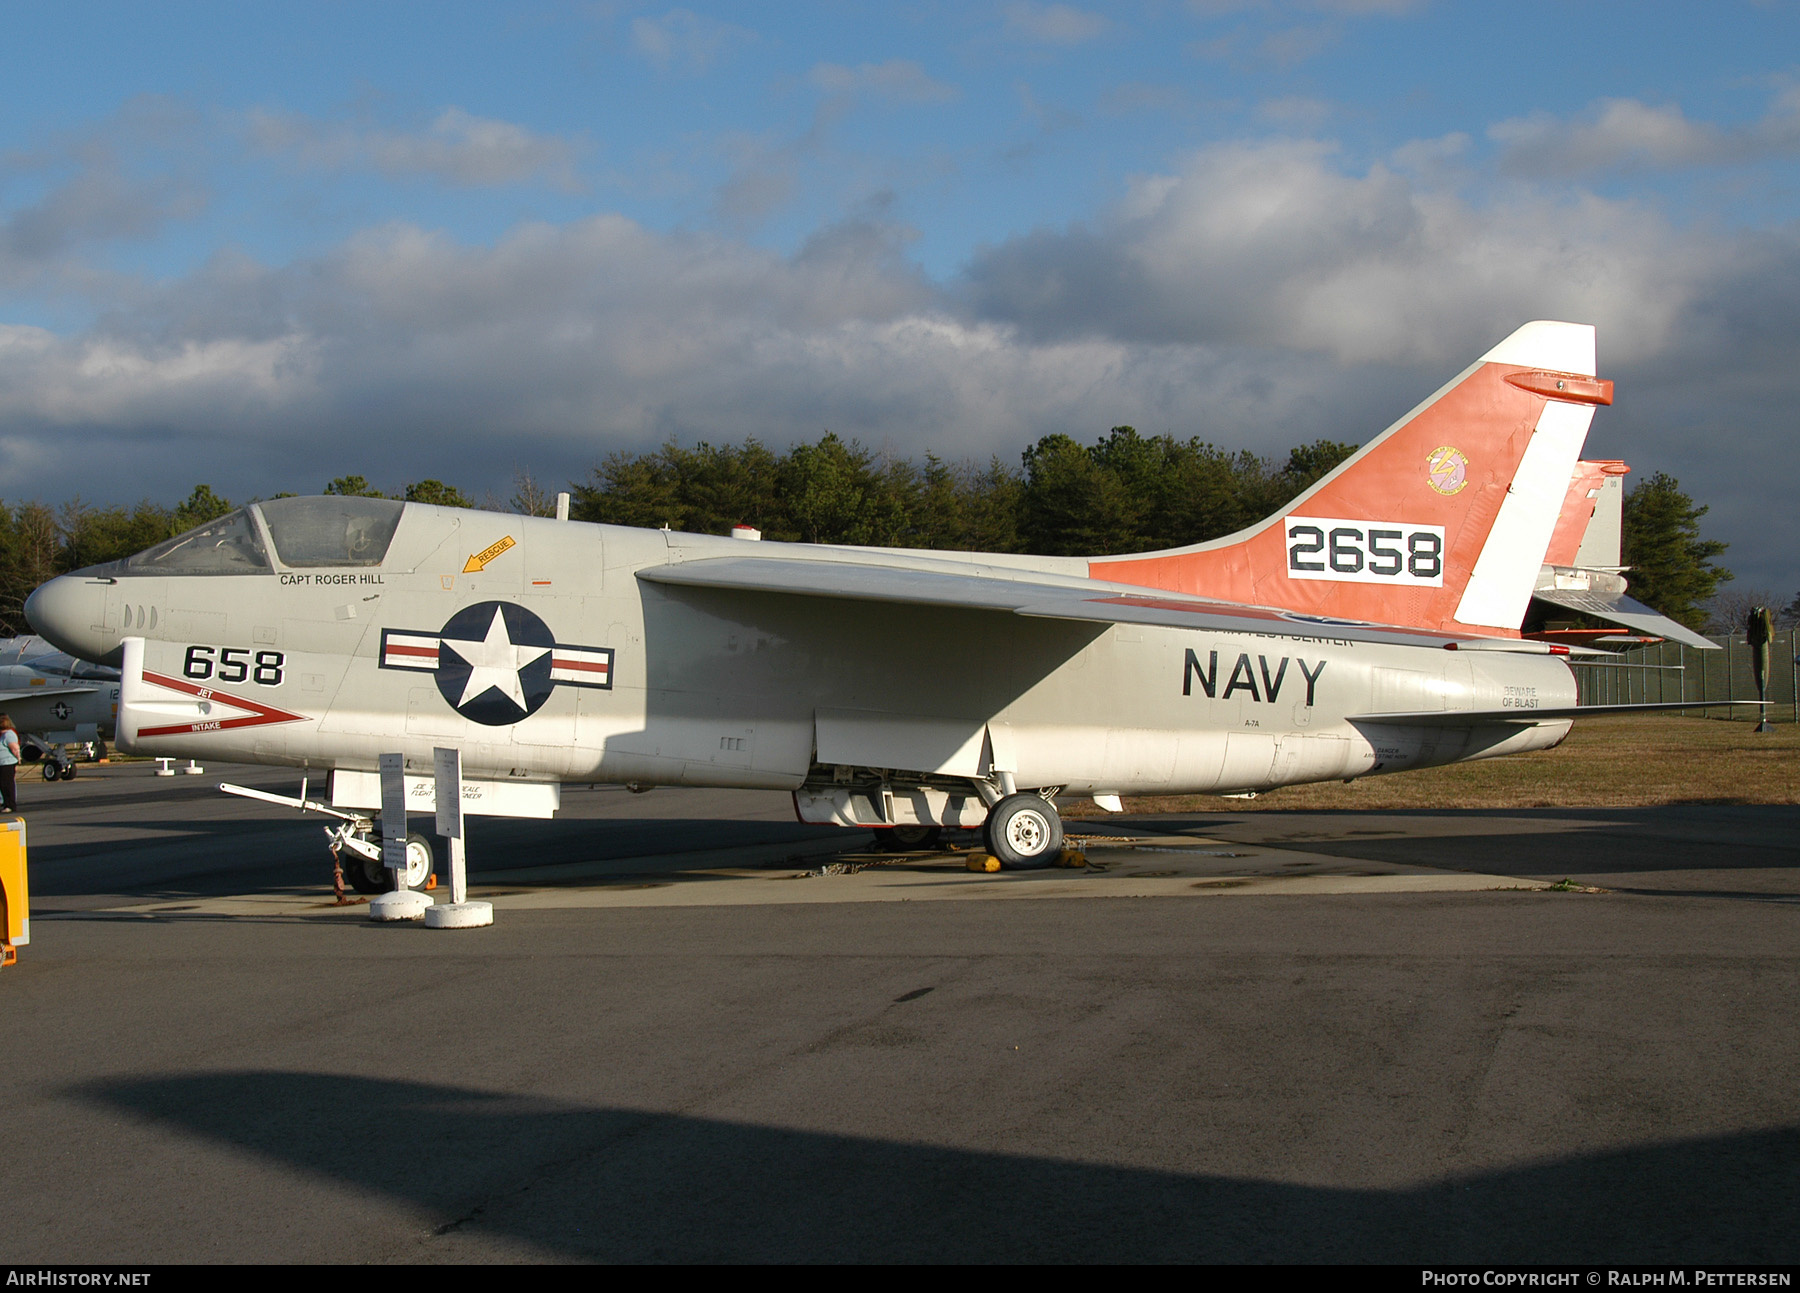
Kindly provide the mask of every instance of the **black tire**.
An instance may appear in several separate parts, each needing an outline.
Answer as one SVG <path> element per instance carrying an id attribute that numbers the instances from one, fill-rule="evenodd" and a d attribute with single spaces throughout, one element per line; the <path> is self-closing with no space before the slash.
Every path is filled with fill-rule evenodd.
<path id="1" fill-rule="evenodd" d="M 45 782 L 53 782 L 57 780 L 60 774 L 59 765 L 52 761 L 47 760 L 42 763 L 41 774 Z"/>
<path id="2" fill-rule="evenodd" d="M 380 859 L 368 860 L 346 848 L 340 850 L 339 860 L 346 880 L 357 893 L 373 895 L 388 891 L 390 874 L 381 864 Z M 371 842 L 379 845 L 379 836 L 372 838 Z"/>
<path id="3" fill-rule="evenodd" d="M 873 829 L 877 849 L 895 853 L 933 849 L 942 838 L 943 827 L 935 825 L 903 825 L 894 827 L 878 827 Z"/>
<path id="4" fill-rule="evenodd" d="M 73 780 L 77 774 L 77 766 L 73 761 L 64 765 L 59 774 L 59 778 L 64 781 Z"/>
<path id="5" fill-rule="evenodd" d="M 108 756 L 108 750 L 104 740 L 97 740 L 94 744 L 94 760 L 97 762 L 103 762 L 107 760 Z"/>
<path id="6" fill-rule="evenodd" d="M 982 830 L 988 851 L 1008 869 L 1037 869 L 1052 866 L 1060 855 L 1064 838 L 1060 816 L 1048 801 L 1034 794 L 1020 793 L 1002 798 L 991 810 Z"/>

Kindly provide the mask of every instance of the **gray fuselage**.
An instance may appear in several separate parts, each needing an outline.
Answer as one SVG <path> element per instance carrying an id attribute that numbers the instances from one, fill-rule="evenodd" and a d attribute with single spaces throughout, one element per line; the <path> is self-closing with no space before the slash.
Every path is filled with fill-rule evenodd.
<path id="1" fill-rule="evenodd" d="M 1412 725 L 1350 721 L 1372 713 L 1550 708 L 1575 702 L 1573 674 L 1556 658 L 1334 637 L 1328 624 L 1267 632 L 1232 632 L 1024 617 L 1001 611 L 672 586 L 637 578 L 638 570 L 749 552 L 765 559 L 923 565 L 1000 576 L 1082 582 L 1086 563 L 1067 559 L 873 551 L 737 540 L 406 504 L 378 563 L 326 566 L 286 565 L 279 530 L 260 570 L 198 574 L 121 565 L 63 577 L 33 595 L 32 622 L 59 644 L 90 659 L 120 658 L 126 638 L 141 639 L 141 687 L 128 674 L 120 740 L 139 752 L 370 772 L 390 750 L 427 769 L 435 746 L 459 746 L 467 775 L 535 782 L 601 782 L 797 789 L 852 777 L 978 779 L 1004 769 L 1024 786 L 1091 794 L 1235 791 L 1401 770 L 1554 745 L 1569 721 Z M 517 694 L 477 693 L 484 649 L 519 669 Z"/>

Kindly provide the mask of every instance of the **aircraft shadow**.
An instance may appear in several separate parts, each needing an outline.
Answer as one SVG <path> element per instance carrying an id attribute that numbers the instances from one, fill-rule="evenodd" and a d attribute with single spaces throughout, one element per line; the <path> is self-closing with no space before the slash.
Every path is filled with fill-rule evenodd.
<path id="1" fill-rule="evenodd" d="M 31 845 L 33 897 L 42 900 L 100 894 L 172 900 L 195 896 L 225 896 L 304 887 L 330 892 L 332 863 L 316 818 L 273 822 L 256 818 L 185 821 L 154 838 L 129 838 L 140 829 L 131 823 L 91 825 L 90 830 L 119 839 L 63 845 L 47 830 Z M 697 818 L 551 821 L 480 819 L 470 831 L 470 881 L 475 885 L 507 884 L 508 871 L 639 858 L 646 862 L 630 874 L 660 874 L 656 859 L 661 855 L 809 842 L 841 836 L 846 851 L 869 846 L 869 832 L 791 822 Z M 428 818 L 413 823 L 429 829 Z"/>
<path id="2" fill-rule="evenodd" d="M 1786 1127 L 1570 1157 L 1403 1189 L 1339 1188 L 1081 1163 L 523 1098 L 469 1088 L 308 1072 L 254 1070 L 91 1083 L 76 1090 L 85 1099 L 238 1152 L 249 1152 L 340 1187 L 346 1211 L 367 1190 L 408 1202 L 435 1218 L 435 1233 L 528 1243 L 553 1260 L 757 1262 L 1790 1262 L 1800 1259 L 1800 1128 Z"/>

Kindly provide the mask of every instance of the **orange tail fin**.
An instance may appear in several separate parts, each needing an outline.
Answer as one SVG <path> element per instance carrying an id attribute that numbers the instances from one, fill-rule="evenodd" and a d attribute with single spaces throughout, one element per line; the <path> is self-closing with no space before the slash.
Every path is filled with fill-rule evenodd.
<path id="1" fill-rule="evenodd" d="M 1517 633 L 1561 512 L 1595 407 L 1612 403 L 1612 382 L 1595 379 L 1594 328 L 1560 321 L 1526 324 L 1270 519 L 1236 534 L 1190 547 L 1090 562 L 1090 577 L 1323 616 L 1448 631 Z"/>

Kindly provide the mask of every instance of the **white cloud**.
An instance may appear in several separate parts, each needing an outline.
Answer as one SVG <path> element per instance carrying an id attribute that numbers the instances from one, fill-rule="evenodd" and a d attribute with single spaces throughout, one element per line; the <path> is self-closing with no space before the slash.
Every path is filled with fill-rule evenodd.
<path id="1" fill-rule="evenodd" d="M 1766 115 L 1751 124 L 1729 127 L 1688 118 L 1678 104 L 1650 105 L 1631 98 L 1603 99 L 1579 119 L 1567 120 L 1541 113 L 1497 123 L 1488 130 L 1489 137 L 1501 147 L 1501 166 L 1511 173 L 1536 176 L 1569 177 L 1604 170 L 1648 170 L 1738 164 L 1800 152 L 1800 94 L 1791 89 L 1777 96 Z"/>
<path id="2" fill-rule="evenodd" d="M 755 42 L 758 35 L 749 29 L 699 15 L 689 10 L 680 8 L 671 10 L 659 18 L 637 18 L 630 24 L 633 48 L 659 71 L 679 70 L 692 74 L 704 72 L 734 49 Z"/>
<path id="3" fill-rule="evenodd" d="M 196 115 L 175 101 L 156 96 L 137 96 L 110 115 L 82 129 L 54 138 L 37 149 L 11 152 L 0 158 L 0 286 L 12 288 L 53 278 L 81 280 L 105 277 L 77 259 L 98 244 L 148 241 L 173 222 L 196 215 L 205 207 L 209 196 L 193 156 L 201 133 Z"/>
<path id="4" fill-rule="evenodd" d="M 829 94 L 848 98 L 883 99 L 895 102 L 919 104 L 941 104 L 955 100 L 960 95 L 956 87 L 932 78 L 915 60 L 891 59 L 881 63 L 863 63 L 853 67 L 834 63 L 817 63 L 808 74 L 808 80 L 817 88 Z"/>
<path id="5" fill-rule="evenodd" d="M 1138 82 L 1125 82 L 1111 88 L 1102 96 L 1100 105 L 1103 112 L 1120 115 L 1138 112 L 1177 113 L 1189 109 L 1190 101 L 1187 92 L 1176 86 Z"/>
<path id="6" fill-rule="evenodd" d="M 1003 6 L 1006 34 L 1018 39 L 1062 46 L 1074 46 L 1099 38 L 1110 29 L 1111 23 L 1104 16 L 1062 3 L 1042 4 L 1020 0 Z"/>
<path id="7" fill-rule="evenodd" d="M 1333 115 L 1334 109 L 1330 103 L 1319 99 L 1303 96 L 1292 95 L 1263 101 L 1257 106 L 1257 113 L 1262 119 L 1286 126 L 1307 130 L 1317 129 Z"/>
<path id="8" fill-rule="evenodd" d="M 476 116 L 456 107 L 446 107 L 425 131 L 408 132 L 370 129 L 327 123 L 304 116 L 258 110 L 250 114 L 246 134 L 253 148 L 265 153 L 291 155 L 307 166 L 323 169 L 369 168 L 391 178 L 426 176 L 464 187 L 488 187 L 540 182 L 570 191 L 581 188 L 575 165 L 584 147 L 567 139 L 536 133 L 514 123 Z"/>
<path id="9" fill-rule="evenodd" d="M 1435 138 L 1410 140 L 1394 149 L 1389 159 L 1399 170 L 1429 176 L 1458 164 L 1468 155 L 1473 140 L 1466 132 L 1452 132 Z"/>
<path id="10" fill-rule="evenodd" d="M 1717 266 L 1704 240 L 1684 237 L 1634 206 L 1588 197 L 1557 200 L 1523 194 L 1479 206 L 1376 165 L 1359 174 L 1337 165 L 1325 145 L 1290 143 L 1219 146 L 1196 154 L 1179 173 L 1139 178 L 1116 208 L 1092 226 L 1034 233 L 986 250 L 971 266 L 970 286 L 984 315 L 1013 320 L 1036 336 L 1103 335 L 1167 343 L 1268 345 L 1316 351 L 1343 362 L 1452 361 L 1519 322 L 1538 317 L 1573 317 L 1605 323 L 1612 354 L 1660 347 L 1679 313 Z"/>

